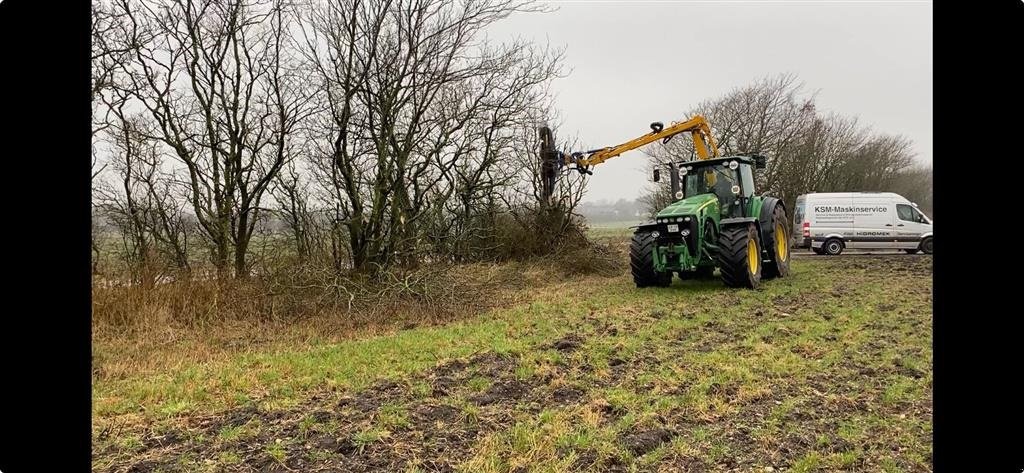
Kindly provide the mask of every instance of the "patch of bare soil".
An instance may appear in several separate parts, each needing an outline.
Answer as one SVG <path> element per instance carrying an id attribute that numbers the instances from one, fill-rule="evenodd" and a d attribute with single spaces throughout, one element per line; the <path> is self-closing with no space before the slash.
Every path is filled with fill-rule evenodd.
<path id="1" fill-rule="evenodd" d="M 676 434 L 664 428 L 654 428 L 656 429 L 645 430 L 637 432 L 632 432 L 623 436 L 620 440 L 624 447 L 634 455 L 639 456 L 647 453 L 657 448 L 662 444 L 671 440 Z"/>
<path id="2" fill-rule="evenodd" d="M 140 446 L 129 462 L 109 468 L 109 472 L 192 471 L 196 464 L 216 464 L 221 471 L 344 471 L 349 472 L 402 471 L 412 464 L 428 471 L 451 471 L 471 453 L 473 444 L 485 434 L 505 428 L 513 410 L 524 405 L 570 404 L 584 400 L 585 391 L 569 386 L 550 387 L 544 378 L 515 379 L 516 359 L 486 352 L 466 360 L 454 360 L 405 381 L 380 381 L 354 394 L 323 392 L 296 408 L 269 411 L 250 406 L 233 409 L 218 415 L 187 420 L 178 428 L 168 431 L 150 431 L 143 434 Z M 475 393 L 466 386 L 468 379 L 481 376 L 494 380 L 481 392 Z M 414 383 L 427 383 L 432 389 L 425 397 L 414 396 L 410 387 Z M 567 349 L 583 342 L 581 337 L 574 335 L 554 343 Z M 401 412 L 404 421 L 388 423 L 386 412 Z M 113 454 L 113 445 L 109 447 L 99 455 Z M 233 436 L 224 435 L 232 431 L 244 432 Z M 467 403 L 478 407 L 469 410 Z"/>
<path id="3" fill-rule="evenodd" d="M 131 455 L 120 454 L 112 443 L 94 455 L 126 458 L 105 472 L 194 471 L 206 464 L 215 471 L 275 471 L 342 472 L 404 471 L 414 466 L 425 471 L 451 472 L 473 454 L 473 449 L 485 435 L 508 429 L 518 413 L 583 404 L 602 416 L 601 424 L 608 427 L 630 413 L 580 388 L 579 380 L 593 378 L 594 369 L 579 358 L 586 341 L 580 331 L 535 348 L 561 352 L 564 360 L 547 373 L 522 379 L 516 376 L 518 359 L 490 352 L 448 362 L 404 380 L 381 381 L 355 393 L 323 391 L 295 408 L 272 410 L 242 407 L 212 416 L 184 419 L 176 428 L 144 431 Z M 786 471 L 808 452 L 852 454 L 851 471 L 881 471 L 888 458 L 903 471 L 926 471 L 920 462 L 893 450 L 893 428 L 869 422 L 860 426 L 868 440 L 850 443 L 844 422 L 863 418 L 910 419 L 926 423 L 931 416 L 931 397 L 886 400 L 886 387 L 897 381 L 918 382 L 928 374 L 916 350 L 897 346 L 899 330 L 927 329 L 928 317 L 903 312 L 887 301 L 875 307 L 881 316 L 864 328 L 873 336 L 863 345 L 847 348 L 847 355 L 806 379 L 773 379 L 766 394 L 746 397 L 737 381 L 712 382 L 705 393 L 731 408 L 724 414 L 704 418 L 684 409 L 661 413 L 653 424 L 636 425 L 616 435 L 621 448 L 636 457 L 644 456 L 682 436 L 697 449 L 668 452 L 649 468 L 660 471 Z M 817 313 L 824 302 L 856 294 L 853 279 L 839 281 L 826 293 L 779 298 L 745 318 L 709 321 L 692 332 L 667 334 L 660 351 L 641 350 L 631 356 L 614 351 L 608 359 L 608 374 L 594 384 L 594 389 L 610 386 L 646 393 L 653 387 L 641 385 L 639 374 L 693 352 L 718 350 L 743 356 L 737 347 L 753 329 L 804 309 Z M 835 269 L 865 272 L 903 271 L 916 276 L 931 274 L 931 257 L 868 257 L 834 259 Z M 576 451 L 575 471 L 628 471 L 627 459 L 587 450 Z M 597 335 L 629 331 L 628 321 L 619 326 L 595 322 L 590 324 Z M 695 439 L 698 428 L 723 454 L 709 456 Z M 766 336 L 773 342 L 785 342 L 799 336 L 781 327 Z M 844 339 L 828 333 L 819 341 L 831 350 L 843 350 Z M 668 395 L 684 395 L 693 387 L 682 382 L 661 386 Z M 814 363 L 823 361 L 814 347 L 799 347 L 793 352 Z M 922 429 L 898 431 L 924 444 L 930 443 L 930 433 Z M 690 317 L 684 313 L 652 313 L 646 317 Z M 477 378 L 486 378 L 487 384 L 471 388 Z"/>

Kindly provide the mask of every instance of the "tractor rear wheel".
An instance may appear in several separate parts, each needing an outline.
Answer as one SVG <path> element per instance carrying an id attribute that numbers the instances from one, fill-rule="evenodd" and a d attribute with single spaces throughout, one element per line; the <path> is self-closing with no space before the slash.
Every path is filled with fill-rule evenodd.
<path id="1" fill-rule="evenodd" d="M 718 259 L 721 278 L 726 285 L 732 287 L 743 287 L 755 289 L 759 286 L 762 274 L 761 247 L 756 226 L 754 224 L 744 225 L 739 225 L 722 228 L 718 242 Z"/>
<path id="2" fill-rule="evenodd" d="M 633 235 L 630 247 L 630 262 L 633 279 L 638 288 L 653 286 L 666 287 L 671 284 L 672 272 L 656 272 L 654 264 L 654 251 L 657 239 L 649 232 L 638 232 Z"/>
<path id="3" fill-rule="evenodd" d="M 790 271 L 789 236 L 789 226 L 785 209 L 780 205 L 776 205 L 773 211 L 770 226 L 766 233 L 766 245 L 768 245 L 769 260 L 765 265 L 763 272 L 764 277 L 769 278 L 788 276 Z"/>

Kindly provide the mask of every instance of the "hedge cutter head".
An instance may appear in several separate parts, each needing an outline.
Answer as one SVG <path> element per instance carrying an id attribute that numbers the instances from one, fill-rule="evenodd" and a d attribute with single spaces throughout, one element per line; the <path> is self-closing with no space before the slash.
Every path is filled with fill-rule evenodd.
<path id="1" fill-rule="evenodd" d="M 571 168 L 585 175 L 592 175 L 591 167 L 582 162 L 587 154 L 591 155 L 601 150 L 594 150 L 582 152 L 574 152 L 567 154 L 555 149 L 555 142 L 552 130 L 546 126 L 539 127 L 541 174 L 543 199 L 548 200 L 553 194 L 558 177 L 563 167 L 572 164 L 576 165 Z"/>
<path id="2" fill-rule="evenodd" d="M 552 196 L 554 192 L 554 188 L 563 163 L 564 154 L 555 149 L 554 138 L 552 130 L 548 126 L 543 126 L 539 128 L 540 142 L 540 150 L 542 193 L 542 197 L 546 200 Z"/>

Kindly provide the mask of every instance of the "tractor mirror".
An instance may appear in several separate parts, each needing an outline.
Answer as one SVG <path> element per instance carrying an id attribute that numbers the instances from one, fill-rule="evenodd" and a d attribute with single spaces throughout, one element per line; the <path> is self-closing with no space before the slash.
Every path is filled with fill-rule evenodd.
<path id="1" fill-rule="evenodd" d="M 766 159 L 764 156 L 760 155 L 754 155 L 753 157 L 755 165 L 755 168 L 759 169 L 763 169 L 766 168 Z"/>
<path id="2" fill-rule="evenodd" d="M 660 170 L 658 169 L 654 169 L 653 172 L 653 181 L 655 182 L 659 182 L 660 180 Z"/>

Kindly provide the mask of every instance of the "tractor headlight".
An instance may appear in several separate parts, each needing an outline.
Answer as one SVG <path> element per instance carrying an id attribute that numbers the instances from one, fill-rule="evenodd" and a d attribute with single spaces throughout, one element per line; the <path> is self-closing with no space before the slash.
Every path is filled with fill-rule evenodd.
<path id="1" fill-rule="evenodd" d="M 655 238 L 656 238 L 660 236 L 660 233 L 658 231 L 654 231 L 650 234 Z"/>
<path id="2" fill-rule="evenodd" d="M 741 189 L 739 185 L 733 185 L 731 188 L 731 192 L 736 195 L 739 195 Z"/>
<path id="3" fill-rule="evenodd" d="M 683 217 L 677 217 L 676 220 L 677 222 L 681 222 L 683 221 Z"/>
<path id="4" fill-rule="evenodd" d="M 738 162 L 734 160 L 735 161 L 730 161 L 728 165 L 730 169 L 734 170 L 738 168 Z"/>
<path id="5" fill-rule="evenodd" d="M 685 237 L 689 236 L 690 232 L 690 230 L 688 229 L 684 229 L 680 232 L 681 236 Z"/>
<path id="6" fill-rule="evenodd" d="M 679 174 L 681 177 L 686 175 L 688 171 L 689 170 L 685 167 L 683 167 L 679 169 Z"/>
<path id="7" fill-rule="evenodd" d="M 675 194 L 675 198 L 678 199 L 682 199 L 684 195 L 682 191 L 677 191 Z"/>
<path id="8" fill-rule="evenodd" d="M 687 222 L 689 222 L 691 220 L 690 217 L 685 217 L 683 220 Z"/>

